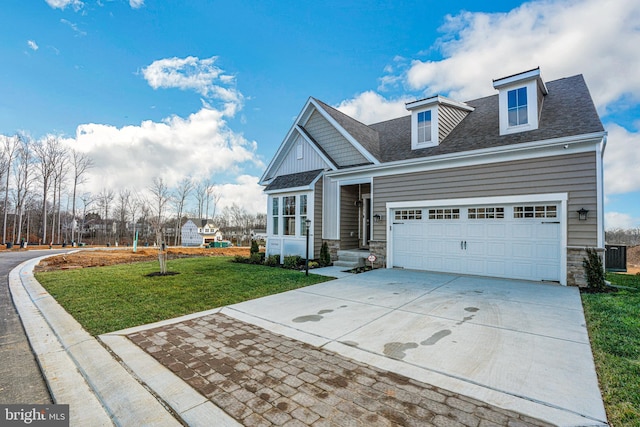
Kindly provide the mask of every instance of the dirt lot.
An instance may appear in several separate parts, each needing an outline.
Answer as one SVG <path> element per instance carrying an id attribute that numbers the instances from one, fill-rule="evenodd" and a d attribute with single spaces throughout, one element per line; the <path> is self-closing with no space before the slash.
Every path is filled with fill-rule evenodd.
<path id="1" fill-rule="evenodd" d="M 140 248 L 134 253 L 131 248 L 123 248 L 121 249 L 83 249 L 75 253 L 56 256 L 45 260 L 36 266 L 35 271 L 47 271 L 63 269 L 72 269 L 111 265 L 144 261 L 158 260 L 158 248 Z M 198 248 L 169 247 L 167 250 L 169 260 L 179 258 L 202 256 L 233 256 L 237 255 L 248 256 L 250 251 L 249 247 L 215 248 L 210 249 Z"/>

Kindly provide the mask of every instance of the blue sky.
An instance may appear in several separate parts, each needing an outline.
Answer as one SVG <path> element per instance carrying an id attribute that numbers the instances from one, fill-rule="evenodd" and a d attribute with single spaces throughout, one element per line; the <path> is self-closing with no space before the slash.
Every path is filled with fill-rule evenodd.
<path id="1" fill-rule="evenodd" d="M 221 208 L 237 202 L 251 211 L 264 211 L 266 205 L 257 181 L 309 96 L 314 96 L 368 123 L 408 114 L 402 106 L 408 100 L 439 94 L 463 101 L 495 93 L 491 80 L 539 66 L 546 81 L 583 73 L 609 135 L 605 157 L 606 227 L 640 228 L 640 151 L 638 142 L 640 103 L 640 4 L 636 1 L 425 1 L 339 1 L 317 2 L 262 1 L 42 0 L 4 0 L 0 13 L 0 134 L 11 135 L 21 130 L 36 138 L 52 133 L 93 157 L 96 164 L 85 190 L 97 192 L 102 188 L 147 187 L 153 177 L 162 176 L 173 185 L 188 174 L 197 179 L 208 177 L 217 184 Z"/>

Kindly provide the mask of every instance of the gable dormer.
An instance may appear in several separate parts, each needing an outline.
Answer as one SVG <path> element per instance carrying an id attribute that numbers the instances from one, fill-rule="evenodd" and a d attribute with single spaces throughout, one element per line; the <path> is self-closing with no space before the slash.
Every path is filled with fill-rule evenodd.
<path id="1" fill-rule="evenodd" d="M 446 137 L 466 116 L 470 112 L 474 109 L 466 104 L 459 102 L 438 95 L 432 97 L 407 103 L 406 107 L 411 113 L 411 140 L 412 150 L 433 147 L 439 145 Z"/>
<path id="2" fill-rule="evenodd" d="M 499 91 L 499 119 L 500 135 L 522 132 L 538 129 L 540 115 L 543 103 L 544 96 L 548 93 L 546 86 L 541 78 L 540 69 L 536 68 L 525 72 L 502 78 L 493 81 L 493 87 Z"/>

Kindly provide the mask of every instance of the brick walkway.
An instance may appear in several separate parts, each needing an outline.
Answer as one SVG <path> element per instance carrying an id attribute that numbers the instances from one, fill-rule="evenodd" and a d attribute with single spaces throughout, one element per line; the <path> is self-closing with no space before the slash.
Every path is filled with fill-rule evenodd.
<path id="1" fill-rule="evenodd" d="M 420 382 L 343 357 L 335 353 L 294 340 L 220 314 L 214 314 L 195 319 L 132 334 L 127 337 L 242 424 L 246 426 L 393 426 L 469 426 L 476 427 L 507 426 L 512 427 L 545 426 L 549 424 Z"/>

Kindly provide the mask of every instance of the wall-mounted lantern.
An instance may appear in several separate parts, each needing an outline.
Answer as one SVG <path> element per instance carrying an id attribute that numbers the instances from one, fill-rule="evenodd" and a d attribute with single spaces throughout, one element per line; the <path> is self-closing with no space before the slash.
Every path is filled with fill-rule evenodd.
<path id="1" fill-rule="evenodd" d="M 588 217 L 588 213 L 589 211 L 583 208 L 581 208 L 581 209 L 577 211 L 578 215 L 578 219 L 581 221 L 586 221 Z"/>
<path id="2" fill-rule="evenodd" d="M 375 223 L 379 222 L 382 218 L 383 217 L 379 214 L 374 214 L 373 217 Z"/>

